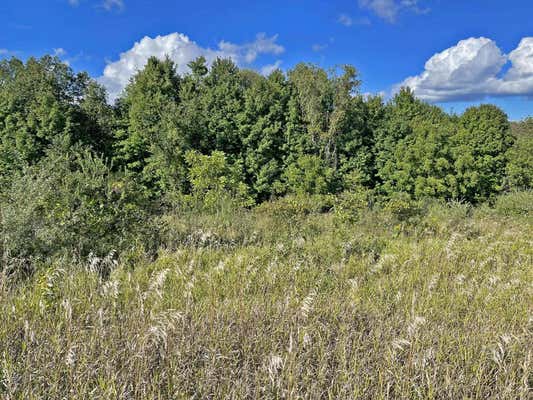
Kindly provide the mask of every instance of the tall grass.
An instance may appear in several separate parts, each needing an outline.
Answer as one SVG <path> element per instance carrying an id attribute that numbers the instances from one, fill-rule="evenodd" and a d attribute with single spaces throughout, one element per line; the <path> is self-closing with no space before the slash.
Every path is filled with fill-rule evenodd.
<path id="1" fill-rule="evenodd" d="M 228 398 L 353 399 L 531 399 L 533 382 L 533 222 L 527 214 L 510 218 L 494 212 L 476 212 L 463 205 L 433 205 L 425 215 L 409 223 L 384 212 L 368 211 L 354 221 L 345 222 L 332 211 L 287 212 L 283 205 L 272 204 L 255 211 L 209 216 L 166 216 L 162 221 L 163 246 L 155 260 L 139 254 L 122 254 L 119 263 L 110 262 L 106 274 L 89 267 L 91 260 L 75 265 L 59 260 L 29 280 L 13 283 L 5 271 L 0 280 L 0 398 L 11 399 L 223 399 Z"/>

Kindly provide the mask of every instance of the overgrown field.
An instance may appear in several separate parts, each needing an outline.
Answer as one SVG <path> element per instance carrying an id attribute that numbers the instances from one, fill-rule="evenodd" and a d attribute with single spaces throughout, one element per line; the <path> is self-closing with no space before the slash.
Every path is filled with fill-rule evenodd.
<path id="1" fill-rule="evenodd" d="M 225 399 L 230 398 L 351 399 L 530 399 L 533 383 L 533 222 L 530 211 L 520 215 L 506 202 L 498 209 L 472 208 L 462 204 L 434 204 L 407 219 L 386 210 L 362 211 L 357 215 L 292 204 L 290 198 L 247 211 L 202 215 L 181 213 L 161 218 L 162 245 L 157 255 L 134 251 L 102 259 L 91 258 L 75 265 L 66 257 L 42 268 L 29 279 L 4 271 L 0 281 L 0 399 Z"/>

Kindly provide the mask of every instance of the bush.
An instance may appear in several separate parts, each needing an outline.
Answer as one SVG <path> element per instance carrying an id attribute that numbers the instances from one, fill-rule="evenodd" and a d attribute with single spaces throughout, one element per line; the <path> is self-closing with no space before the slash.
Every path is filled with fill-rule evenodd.
<path id="1" fill-rule="evenodd" d="M 513 188 L 520 189 L 533 188 L 533 120 L 531 118 L 522 123 L 524 132 L 517 136 L 516 140 L 513 146 L 508 152 L 508 163 L 506 168 L 508 181 L 509 185 Z"/>
<path id="2" fill-rule="evenodd" d="M 278 220 L 281 222 L 288 222 L 312 214 L 317 214 L 329 211 L 333 207 L 335 199 L 333 195 L 317 195 L 299 194 L 297 195 L 291 195 L 272 201 L 263 203 L 256 208 L 256 212 L 260 215 Z"/>
<path id="3" fill-rule="evenodd" d="M 361 188 L 361 189 L 354 191 L 344 192 L 337 196 L 334 208 L 335 215 L 337 219 L 343 222 L 353 222 L 358 221 L 364 211 L 370 209 L 374 200 L 373 195 L 373 191 Z"/>
<path id="4" fill-rule="evenodd" d="M 521 215 L 526 216 L 533 216 L 533 190 L 528 190 L 526 191 L 519 191 L 499 196 L 495 201 L 494 208 L 497 213 L 504 216 L 517 216 Z"/>
<path id="5" fill-rule="evenodd" d="M 284 178 L 286 182 L 288 192 L 299 194 L 323 194 L 330 193 L 332 189 L 332 185 L 334 174 L 333 170 L 325 165 L 324 161 L 319 156 L 305 155 L 299 157 L 295 163 L 290 164 L 284 174 Z"/>
<path id="6" fill-rule="evenodd" d="M 439 234 L 448 234 L 452 232 L 456 232 L 461 230 L 472 215 L 474 209 L 470 203 L 455 201 L 446 202 L 442 200 L 436 200 L 427 205 L 427 210 L 423 219 L 421 222 L 420 227 L 424 228 L 426 233 Z"/>
<path id="7" fill-rule="evenodd" d="M 383 205 L 384 211 L 390 214 L 395 218 L 402 222 L 407 221 L 411 219 L 416 216 L 420 215 L 422 211 L 421 203 L 412 199 L 407 193 L 399 192 L 393 194 Z"/>
<path id="8" fill-rule="evenodd" d="M 191 186 L 191 193 L 188 195 L 178 195 L 178 203 L 188 209 L 217 213 L 241 207 L 251 207 L 254 203 L 253 198 L 251 197 L 249 188 L 244 182 L 241 165 L 230 163 L 223 152 L 215 151 L 210 155 L 204 155 L 190 150 L 186 155 L 186 161 L 189 167 L 189 178 Z"/>
<path id="9" fill-rule="evenodd" d="M 10 259 L 24 259 L 34 261 L 61 254 L 81 258 L 92 252 L 98 255 L 104 255 L 113 249 L 117 250 L 131 248 L 139 237 L 150 232 L 147 215 L 147 202 L 144 194 L 134 182 L 114 175 L 103 160 L 86 151 L 59 154 L 53 152 L 35 166 L 27 168 L 19 174 L 1 196 L 0 232 L 2 239 L 0 250 L 3 262 L 8 263 Z"/>

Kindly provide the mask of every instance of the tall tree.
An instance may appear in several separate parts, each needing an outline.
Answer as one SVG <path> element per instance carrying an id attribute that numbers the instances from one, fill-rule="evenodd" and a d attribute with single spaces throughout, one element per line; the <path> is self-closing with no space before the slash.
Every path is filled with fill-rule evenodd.
<path id="1" fill-rule="evenodd" d="M 454 196 L 456 183 L 453 174 L 453 157 L 450 146 L 450 140 L 454 131 L 453 124 L 449 117 L 437 107 L 428 104 L 416 99 L 412 91 L 407 88 L 403 88 L 386 107 L 383 123 L 376 132 L 376 163 L 377 175 L 380 180 L 380 188 L 383 193 L 391 195 L 396 192 L 404 192 L 416 197 L 432 196 L 449 198 Z"/>
<path id="2" fill-rule="evenodd" d="M 506 151 L 513 145 L 513 138 L 510 132 L 510 125 L 506 114 L 497 107 L 492 105 L 482 105 L 467 109 L 460 118 L 458 130 L 453 139 L 454 144 L 455 168 L 458 184 L 459 196 L 469 201 L 478 201 L 486 199 L 499 192 L 504 188 L 505 169 L 507 161 Z"/>
<path id="3" fill-rule="evenodd" d="M 289 98 L 289 89 L 285 77 L 280 70 L 273 72 L 267 79 L 258 75 L 250 81 L 250 85 L 245 92 L 244 101 L 244 111 L 241 123 L 241 132 L 244 149 L 244 164 L 253 188 L 260 201 L 267 199 L 276 191 L 275 187 L 279 185 L 283 167 L 283 148 L 285 140 L 287 102 Z"/>
<path id="4" fill-rule="evenodd" d="M 533 118 L 529 117 L 523 121 L 512 123 L 512 133 L 515 138 L 515 142 L 509 150 L 508 155 L 507 174 L 510 187 L 524 189 L 529 188 L 533 188 Z"/>
<path id="5" fill-rule="evenodd" d="M 183 184 L 186 174 L 186 168 L 184 162 L 184 155 L 189 145 L 182 134 L 177 118 L 180 84 L 180 79 L 176 72 L 174 63 L 169 59 L 162 60 L 152 57 L 148 61 L 144 69 L 137 73 L 126 88 L 124 96 L 119 103 L 119 108 L 123 127 L 116 132 L 118 140 L 115 159 L 121 165 L 125 166 L 131 173 L 138 174 L 146 186 L 153 188 L 157 187 L 161 189 L 180 188 Z"/>
<path id="6" fill-rule="evenodd" d="M 60 141 L 66 145 L 77 143 L 89 145 L 100 151 L 105 140 L 102 136 L 94 137 L 85 123 L 88 117 L 86 107 L 87 103 L 98 86 L 84 73 L 75 74 L 72 69 L 55 57 L 46 56 L 40 59 L 31 58 L 25 63 L 15 58 L 0 62 L 0 175 L 19 168 L 26 164 L 34 164 L 43 157 L 48 147 L 54 142 Z M 91 125 L 96 127 L 100 121 L 93 121 Z"/>

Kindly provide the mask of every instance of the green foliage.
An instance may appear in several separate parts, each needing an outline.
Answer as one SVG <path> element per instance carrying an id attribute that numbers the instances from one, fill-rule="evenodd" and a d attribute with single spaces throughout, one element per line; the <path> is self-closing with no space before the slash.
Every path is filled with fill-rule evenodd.
<path id="1" fill-rule="evenodd" d="M 532 188 L 532 119 L 512 125 L 513 138 L 506 115 L 494 106 L 473 107 L 456 117 L 417 99 L 409 89 L 403 89 L 386 105 L 380 97 L 361 97 L 355 67 L 330 71 L 301 63 L 286 75 L 277 70 L 267 77 L 239 68 L 230 60 L 215 60 L 210 67 L 202 56 L 189 64 L 191 72 L 180 77 L 172 61 L 153 58 L 137 73 L 114 106 L 107 103 L 105 90 L 84 74 L 76 74 L 56 58 L 0 61 L 0 381 L 0 398 L 438 398 L 526 398 L 530 392 L 530 293 L 533 193 L 528 190 L 500 194 L 511 188 Z M 94 272 L 94 263 L 111 262 L 114 267 Z"/>
<path id="2" fill-rule="evenodd" d="M 421 102 L 408 90 L 402 89 L 388 106 L 384 125 L 378 136 L 377 149 L 377 154 L 378 175 L 381 179 L 381 190 L 385 193 L 392 196 L 397 192 L 405 192 L 417 198 L 431 197 L 448 199 L 455 197 L 456 189 L 450 140 L 454 132 L 454 125 L 446 115 L 439 109 Z"/>
<path id="3" fill-rule="evenodd" d="M 458 184 L 458 192 L 460 197 L 468 201 L 477 201 L 484 200 L 503 190 L 507 157 L 506 153 L 513 143 L 513 138 L 510 132 L 510 127 L 507 116 L 497 107 L 490 105 L 482 105 L 478 107 L 472 107 L 466 110 L 459 120 L 459 128 L 453 139 L 456 176 Z"/>
<path id="4" fill-rule="evenodd" d="M 374 194 L 372 190 L 361 187 L 352 191 L 347 191 L 343 192 L 337 196 L 334 207 L 334 212 L 337 219 L 343 222 L 357 222 L 363 214 L 373 206 L 374 200 Z"/>
<path id="5" fill-rule="evenodd" d="M 533 119 L 531 117 L 523 121 L 512 125 L 512 132 L 515 137 L 515 141 L 513 145 L 509 150 L 507 156 L 508 157 L 507 172 L 508 182 L 511 187 L 519 189 L 533 188 Z"/>
<path id="6" fill-rule="evenodd" d="M 285 77 L 280 71 L 276 71 L 267 78 L 251 75 L 251 82 L 245 93 L 243 120 L 241 122 L 241 128 L 244 149 L 243 153 L 245 168 L 252 186 L 260 202 L 271 197 L 279 187 L 281 175 L 283 171 L 285 134 L 286 128 L 286 111 L 290 93 Z"/>
<path id="7" fill-rule="evenodd" d="M 184 165 L 184 153 L 190 147 L 187 138 L 183 135 L 176 118 L 178 96 L 180 84 L 180 80 L 176 73 L 174 63 L 168 58 L 161 61 L 153 57 L 148 60 L 146 67 L 135 76 L 125 90 L 124 97 L 120 99 L 119 110 L 122 122 L 122 128 L 116 131 L 117 140 L 115 161 L 117 165 L 126 167 L 133 175 L 137 175 L 143 184 L 154 191 L 161 190 L 178 190 L 183 189 L 185 185 L 186 169 Z"/>
<path id="8" fill-rule="evenodd" d="M 333 195 L 303 194 L 294 194 L 285 196 L 279 199 L 261 204 L 256 208 L 256 212 L 260 215 L 273 219 L 280 223 L 284 223 L 296 221 L 307 215 L 324 213 L 329 211 L 334 207 L 335 199 Z"/>
<path id="9" fill-rule="evenodd" d="M 25 64 L 18 59 L 4 60 L 0 62 L 0 177 L 21 169 L 27 164 L 35 164 L 44 156 L 48 147 L 54 142 L 61 140 L 70 144 L 80 143 L 92 147 L 94 151 L 103 153 L 109 144 L 110 131 L 109 110 L 105 100 L 105 92 L 84 73 L 75 74 L 71 69 L 57 58 L 46 56 L 40 59 L 30 58 Z"/>
<path id="10" fill-rule="evenodd" d="M 396 192 L 387 199 L 386 199 L 383 205 L 383 210 L 388 213 L 401 222 L 407 221 L 414 217 L 420 215 L 421 211 L 421 205 L 419 201 L 413 200 L 409 194 L 401 192 Z"/>
<path id="11" fill-rule="evenodd" d="M 80 258 L 91 252 L 98 254 L 107 254 L 111 249 L 120 250 L 135 246 L 137 238 L 144 233 L 148 233 L 147 204 L 143 193 L 130 179 L 114 175 L 101 157 L 93 155 L 86 150 L 78 152 L 53 149 L 37 164 L 18 173 L 11 186 L 1 193 L 0 231 L 2 239 L 1 257 L 6 263 L 11 259 L 38 260 L 57 255 L 66 255 Z"/>
<path id="12" fill-rule="evenodd" d="M 461 116 L 448 115 L 438 107 L 419 101 L 409 89 L 403 88 L 386 104 L 381 97 L 362 97 L 356 69 L 350 65 L 327 71 L 312 64 L 299 64 L 286 74 L 278 70 L 266 77 L 249 70 L 240 70 L 232 60 L 215 60 L 210 66 L 202 56 L 189 64 L 191 72 L 180 76 L 172 60 L 149 59 L 145 67 L 134 76 L 114 106 L 107 103 L 105 90 L 83 73 L 77 74 L 57 59 L 49 56 L 24 62 L 14 59 L 0 62 L 0 188 L 4 255 L 44 258 L 62 249 L 82 256 L 93 247 L 103 253 L 110 246 L 118 247 L 139 233 L 140 220 L 147 218 L 147 198 L 161 210 L 173 205 L 209 215 L 229 216 L 235 208 L 249 207 L 288 194 L 289 198 L 264 207 L 281 216 L 299 215 L 296 209 L 301 206 L 304 214 L 335 207 L 335 220 L 348 223 L 360 220 L 377 197 L 397 223 L 417 219 L 428 199 L 476 203 L 491 200 L 505 190 L 531 188 L 533 177 L 531 119 L 512 125 L 513 135 L 506 115 L 494 106 L 471 107 Z"/>
<path id="13" fill-rule="evenodd" d="M 283 176 L 288 193 L 305 194 L 325 194 L 332 192 L 334 177 L 334 172 L 332 168 L 326 166 L 324 160 L 317 156 L 309 155 L 304 155 L 299 158 L 287 168 Z"/>
<path id="14" fill-rule="evenodd" d="M 210 155 L 204 155 L 191 151 L 186 154 L 186 161 L 189 167 L 189 177 L 191 185 L 191 194 L 184 197 L 194 205 L 195 209 L 209 211 L 213 212 L 229 205 L 239 207 L 248 207 L 254 204 L 252 197 L 250 195 L 248 186 L 243 181 L 242 166 L 238 164 L 231 164 L 223 152 L 215 151 Z"/>
<path id="15" fill-rule="evenodd" d="M 498 214 L 506 216 L 533 216 L 533 191 L 530 190 L 524 191 L 513 192 L 498 196 L 495 201 L 494 209 Z"/>

